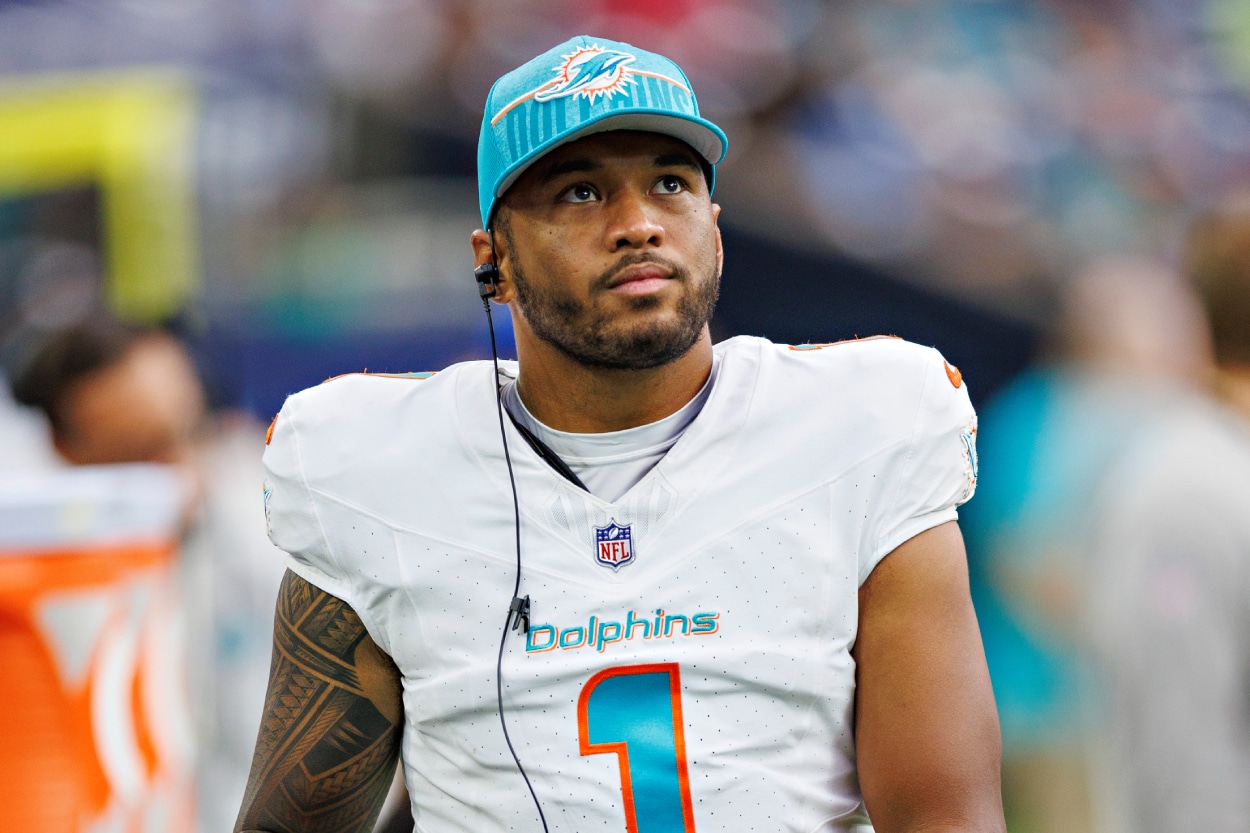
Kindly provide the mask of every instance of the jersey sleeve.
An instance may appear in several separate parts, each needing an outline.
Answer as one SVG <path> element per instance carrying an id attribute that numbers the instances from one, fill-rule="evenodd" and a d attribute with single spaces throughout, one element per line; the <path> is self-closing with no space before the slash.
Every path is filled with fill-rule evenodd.
<path id="1" fill-rule="evenodd" d="M 301 451 L 301 444 L 298 395 L 288 399 L 272 425 L 263 459 L 265 470 L 264 498 L 266 519 L 270 540 L 287 554 L 287 565 L 290 570 L 319 588 L 350 603 L 350 588 L 331 550 L 313 492 L 308 483 Z"/>
<path id="2" fill-rule="evenodd" d="M 956 508 L 972 497 L 977 480 L 977 418 L 959 371 L 944 360 L 936 350 L 928 350 L 925 357 L 920 390 L 910 436 L 888 463 L 885 474 L 891 481 L 885 493 L 885 504 L 872 535 L 867 559 L 861 560 L 859 580 L 861 584 L 883 558 L 901 544 L 923 531 L 957 518 Z"/>

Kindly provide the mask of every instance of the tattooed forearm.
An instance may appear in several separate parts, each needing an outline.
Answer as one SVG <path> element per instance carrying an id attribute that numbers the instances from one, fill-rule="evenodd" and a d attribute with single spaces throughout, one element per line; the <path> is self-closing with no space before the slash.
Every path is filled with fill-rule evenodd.
<path id="1" fill-rule="evenodd" d="M 293 833 L 371 831 L 392 779 L 399 751 L 402 710 L 398 669 L 375 645 L 351 607 L 288 571 L 281 586 L 275 618 L 274 651 L 266 704 L 246 794 L 236 829 Z"/>

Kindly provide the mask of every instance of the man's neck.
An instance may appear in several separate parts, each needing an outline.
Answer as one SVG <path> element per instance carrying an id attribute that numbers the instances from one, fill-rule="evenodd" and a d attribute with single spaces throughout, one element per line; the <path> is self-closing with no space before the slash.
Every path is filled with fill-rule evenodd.
<path id="1" fill-rule="evenodd" d="M 644 370 L 611 370 L 583 365 L 547 344 L 518 344 L 519 365 L 518 392 L 530 413 L 543 424 L 556 430 L 579 433 L 599 433 L 622 430 L 654 422 L 675 413 L 696 395 L 709 377 L 713 359 L 711 338 L 706 330 L 686 355 L 664 365 Z"/>

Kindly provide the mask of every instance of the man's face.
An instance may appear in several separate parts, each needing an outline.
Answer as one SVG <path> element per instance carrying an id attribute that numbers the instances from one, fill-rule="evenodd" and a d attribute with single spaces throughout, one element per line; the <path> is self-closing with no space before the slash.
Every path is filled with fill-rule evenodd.
<path id="1" fill-rule="evenodd" d="M 55 439 L 59 450 L 73 464 L 95 464 L 145 462 L 185 462 L 191 453 L 196 430 L 203 419 L 204 395 L 194 368 L 180 344 L 167 337 L 154 335 L 140 339 L 114 364 L 74 383 L 66 392 L 62 406 L 63 430 Z"/>
<path id="2" fill-rule="evenodd" d="M 520 336 L 523 329 L 586 366 L 616 369 L 643 369 L 663 365 L 685 354 L 704 332 L 718 294 L 722 244 L 716 222 L 720 206 L 712 205 L 697 154 L 683 142 L 660 134 L 618 131 L 593 135 L 556 149 L 525 172 L 508 192 L 494 224 L 501 241 L 501 271 L 511 287 L 503 299 L 512 301 Z"/>

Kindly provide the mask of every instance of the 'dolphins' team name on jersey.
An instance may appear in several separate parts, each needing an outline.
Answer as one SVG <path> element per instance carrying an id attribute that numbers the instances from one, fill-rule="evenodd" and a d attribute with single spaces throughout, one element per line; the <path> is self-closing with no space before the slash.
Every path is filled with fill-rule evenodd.
<path id="1" fill-rule="evenodd" d="M 691 636 L 704 636 L 718 633 L 720 612 L 700 612 L 689 615 L 667 613 L 663 608 L 656 608 L 653 614 L 641 614 L 631 609 L 622 620 L 601 619 L 593 614 L 586 623 L 562 628 L 551 624 L 531 624 L 527 635 L 526 654 L 542 653 L 555 650 L 572 650 L 589 647 L 601 653 L 611 644 L 635 640 L 672 639 Z"/>

